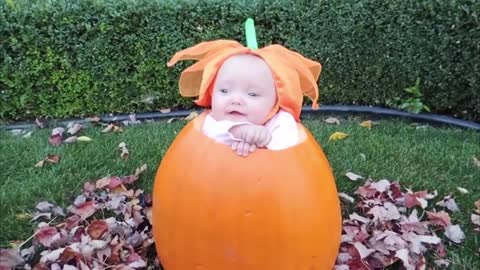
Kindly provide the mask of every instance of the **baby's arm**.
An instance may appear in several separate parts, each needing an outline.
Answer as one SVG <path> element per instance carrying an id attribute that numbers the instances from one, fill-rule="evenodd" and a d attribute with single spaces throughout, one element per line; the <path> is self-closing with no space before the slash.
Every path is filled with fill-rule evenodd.
<path id="1" fill-rule="evenodd" d="M 232 127 L 228 130 L 234 137 L 243 140 L 239 142 L 237 141 L 232 143 L 232 149 L 236 151 L 240 155 L 247 156 L 251 152 L 255 151 L 257 147 L 265 147 L 269 144 L 272 139 L 272 135 L 271 134 L 266 127 L 259 125 L 240 125 Z"/>

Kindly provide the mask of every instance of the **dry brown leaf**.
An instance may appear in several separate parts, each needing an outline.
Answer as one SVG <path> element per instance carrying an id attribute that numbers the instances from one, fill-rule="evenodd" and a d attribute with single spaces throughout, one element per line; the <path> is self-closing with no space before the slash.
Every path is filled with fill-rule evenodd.
<path id="1" fill-rule="evenodd" d="M 198 112 L 194 111 L 192 111 L 188 116 L 184 118 L 184 119 L 188 121 L 192 120 L 198 116 L 199 115 Z"/>
<path id="2" fill-rule="evenodd" d="M 92 122 L 96 123 L 101 121 L 101 118 L 97 116 L 93 116 L 95 117 L 89 117 L 85 119 L 87 122 Z"/>
<path id="3" fill-rule="evenodd" d="M 23 138 L 30 138 L 33 132 L 34 131 L 30 131 L 28 132 L 21 137 Z"/>
<path id="4" fill-rule="evenodd" d="M 44 119 L 36 118 L 35 122 L 38 128 L 43 129 L 41 128 L 45 128 L 48 123 L 46 119 Z"/>
<path id="5" fill-rule="evenodd" d="M 476 166 L 480 168 L 480 160 L 475 157 L 473 157 L 473 162 Z"/>
<path id="6" fill-rule="evenodd" d="M 60 157 L 57 155 L 52 154 L 48 154 L 47 157 L 40 161 L 35 164 L 34 167 L 37 167 L 42 168 L 45 164 L 46 163 L 50 163 L 55 164 L 59 162 L 60 161 Z"/>
<path id="7" fill-rule="evenodd" d="M 372 121 L 370 120 L 366 120 L 368 121 L 364 121 L 359 125 L 363 127 L 364 127 L 368 129 L 371 129 L 372 127 Z"/>
<path id="8" fill-rule="evenodd" d="M 121 152 L 120 156 L 124 159 L 128 159 L 129 155 L 129 151 L 125 142 L 121 142 L 118 146 L 118 147 Z"/>
<path id="9" fill-rule="evenodd" d="M 93 140 L 89 137 L 85 136 L 81 136 L 77 138 L 77 141 L 88 142 L 92 141 Z"/>
<path id="10" fill-rule="evenodd" d="M 77 136 L 71 136 L 69 137 L 63 141 L 66 143 L 73 143 L 77 141 Z"/>
<path id="11" fill-rule="evenodd" d="M 114 124 L 108 124 L 107 127 L 102 130 L 102 133 L 112 132 L 116 133 L 114 132 L 123 132 L 123 129 L 120 127 Z"/>
<path id="12" fill-rule="evenodd" d="M 175 118 L 171 118 L 167 120 L 168 125 L 169 124 L 176 120 L 180 119 L 181 118 L 177 118 L 173 117 Z"/>
<path id="13" fill-rule="evenodd" d="M 340 120 L 338 118 L 330 117 L 326 119 L 325 122 L 329 124 L 335 124 L 339 125 L 340 124 Z"/>
<path id="14" fill-rule="evenodd" d="M 341 192 L 342 193 L 338 193 L 339 197 L 344 199 L 350 202 L 351 203 L 355 202 L 354 201 L 354 198 L 345 193 Z"/>
<path id="15" fill-rule="evenodd" d="M 16 266 L 20 265 L 24 263 L 24 260 L 20 254 L 16 249 L 2 249 L 4 248 L 0 249 L 0 269 L 10 269 Z"/>
<path id="16" fill-rule="evenodd" d="M 476 225 L 480 226 L 480 215 L 472 214 L 471 215 L 471 222 Z"/>
<path id="17" fill-rule="evenodd" d="M 465 238 L 465 234 L 464 233 L 461 229 L 459 225 L 450 225 L 445 228 L 445 236 L 447 236 L 451 241 L 456 243 L 458 244 L 462 242 Z"/>
<path id="18" fill-rule="evenodd" d="M 455 200 L 449 195 L 447 196 L 446 196 L 440 201 L 436 203 L 436 205 L 444 207 L 448 209 L 453 212 L 458 211 L 460 211 L 458 205 L 457 205 Z"/>
<path id="19" fill-rule="evenodd" d="M 32 218 L 32 215 L 28 213 L 19 213 L 21 214 L 16 214 L 15 216 L 17 220 L 28 220 Z"/>
<path id="20" fill-rule="evenodd" d="M 159 110 L 161 111 L 159 112 L 163 113 L 167 113 L 171 112 L 171 109 L 169 108 L 164 108 Z"/>
<path id="21" fill-rule="evenodd" d="M 75 123 L 73 124 L 72 122 L 68 124 L 69 128 L 67 131 L 70 135 L 74 135 L 84 128 L 85 128 L 85 126 L 77 123 Z"/>
<path id="22" fill-rule="evenodd" d="M 348 134 L 341 132 L 335 132 L 332 134 L 331 135 L 328 140 L 331 141 L 341 140 L 346 138 L 348 135 Z"/>
<path id="23" fill-rule="evenodd" d="M 347 172 L 346 175 L 349 179 L 353 181 L 357 181 L 359 179 L 363 179 L 363 177 L 354 173 L 350 172 Z"/>
<path id="24" fill-rule="evenodd" d="M 457 187 L 457 190 L 463 194 L 467 194 L 470 192 L 466 189 L 461 187 Z"/>
<path id="25" fill-rule="evenodd" d="M 147 170 L 147 164 L 143 164 L 142 166 L 136 169 L 134 176 L 137 177 Z"/>

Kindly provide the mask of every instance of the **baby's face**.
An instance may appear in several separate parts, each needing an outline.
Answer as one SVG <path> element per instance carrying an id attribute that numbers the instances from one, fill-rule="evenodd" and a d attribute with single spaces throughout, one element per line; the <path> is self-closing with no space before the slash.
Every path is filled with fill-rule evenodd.
<path id="1" fill-rule="evenodd" d="M 251 55 L 235 55 L 226 60 L 218 72 L 217 77 L 212 93 L 212 117 L 218 121 L 222 120 L 239 121 L 247 121 L 253 124 L 261 125 L 264 121 L 275 104 L 277 99 L 275 85 L 272 73 L 265 61 L 259 57 Z"/>

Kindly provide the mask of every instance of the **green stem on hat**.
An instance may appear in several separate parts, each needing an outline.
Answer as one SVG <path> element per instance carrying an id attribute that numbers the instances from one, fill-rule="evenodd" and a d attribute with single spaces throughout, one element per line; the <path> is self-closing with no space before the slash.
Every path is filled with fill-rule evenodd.
<path id="1" fill-rule="evenodd" d="M 248 18 L 245 23 L 245 31 L 246 35 L 247 47 L 251 49 L 258 49 L 257 41 L 256 36 L 255 30 L 254 23 L 253 19 L 249 18 Z"/>

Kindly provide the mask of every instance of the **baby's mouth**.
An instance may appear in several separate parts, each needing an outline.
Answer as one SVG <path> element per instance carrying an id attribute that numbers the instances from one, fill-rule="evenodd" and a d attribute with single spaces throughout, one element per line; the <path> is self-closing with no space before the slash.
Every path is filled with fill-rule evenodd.
<path id="1" fill-rule="evenodd" d="M 245 115 L 244 114 L 240 112 L 236 111 L 232 111 L 228 113 L 231 115 L 241 116 Z"/>

